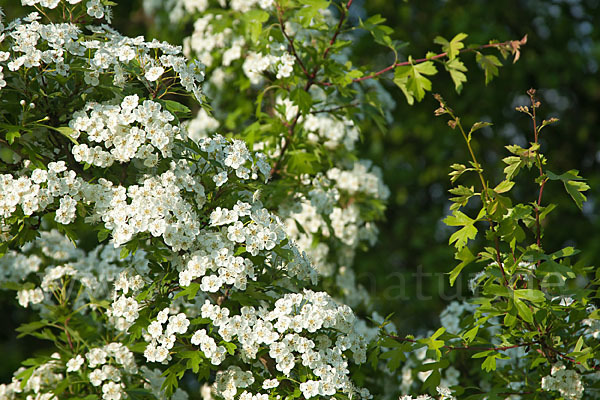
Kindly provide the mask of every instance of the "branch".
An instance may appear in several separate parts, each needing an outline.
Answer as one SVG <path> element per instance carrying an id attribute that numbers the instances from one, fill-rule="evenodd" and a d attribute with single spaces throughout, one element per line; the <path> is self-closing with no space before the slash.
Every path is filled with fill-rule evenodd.
<path id="1" fill-rule="evenodd" d="M 287 121 L 282 121 L 284 125 L 288 128 L 288 133 L 285 138 L 285 141 L 282 147 L 281 152 L 277 160 L 273 166 L 270 172 L 270 180 L 277 173 L 283 160 L 286 151 L 293 137 L 294 133 L 294 129 L 297 124 L 301 114 L 300 110 L 298 110 L 291 124 L 288 124 Z M 315 82 L 312 76 L 309 76 L 304 88 L 304 91 L 308 91 Z"/>
<path id="2" fill-rule="evenodd" d="M 313 114 L 326 113 L 330 113 L 341 110 L 341 109 L 348 108 L 358 107 L 360 103 L 356 102 L 346 104 L 326 109 L 312 111 L 309 113 Z"/>
<path id="3" fill-rule="evenodd" d="M 551 347 L 549 347 L 554 353 L 563 359 L 568 361 L 574 364 L 586 366 L 584 364 L 566 355 Z M 597 371 L 600 371 L 600 365 L 594 365 L 589 367 L 590 368 Z"/>
<path id="4" fill-rule="evenodd" d="M 539 210 L 541 206 L 543 192 L 547 178 L 541 181 L 538 197 L 535 208 L 536 242 L 537 246 L 541 248 L 541 228 Z M 530 98 L 532 108 L 532 112 L 530 115 L 532 120 L 534 135 L 534 144 L 538 144 L 539 133 L 537 125 L 536 114 L 536 109 L 541 105 L 535 98 L 536 91 L 533 89 L 526 91 Z M 538 166 L 540 178 L 543 178 L 544 172 L 543 174 L 542 164 L 538 149 L 536 152 L 536 162 Z M 539 268 L 541 261 L 540 259 L 537 263 L 537 267 Z"/>
<path id="5" fill-rule="evenodd" d="M 339 22 L 333 36 L 330 41 L 328 46 L 325 50 L 322 57 L 325 60 L 331 48 L 334 44 L 340 31 L 346 16 L 346 10 L 350 10 L 349 9 L 352 4 L 353 0 L 349 0 L 345 8 L 342 5 L 341 9 L 341 13 Z"/>
<path id="6" fill-rule="evenodd" d="M 69 317 L 65 320 L 64 325 L 64 331 L 66 335 L 68 341 L 68 345 L 69 345 L 71 351 L 74 351 L 74 347 L 72 341 L 71 336 L 68 330 L 68 328 L 67 326 L 70 319 L 70 317 Z"/>
<path id="7" fill-rule="evenodd" d="M 385 73 L 397 67 L 417 64 L 442 58 L 448 56 L 447 51 L 430 57 L 423 58 L 402 62 L 396 62 L 383 69 L 369 75 L 358 78 L 352 80 L 353 83 L 375 78 L 380 75 Z M 510 47 L 515 55 L 515 60 L 518 59 L 518 48 L 517 44 L 524 44 L 526 41 L 526 35 L 523 39 L 507 41 L 499 43 L 491 43 L 479 46 L 475 48 L 466 48 L 459 50 L 460 54 L 467 52 L 472 52 L 488 48 L 493 48 Z M 333 86 L 333 83 L 321 81 L 316 84 L 323 86 Z"/>
<path id="8" fill-rule="evenodd" d="M 477 346 L 455 346 L 443 345 L 442 347 L 450 351 L 462 350 L 469 351 L 503 351 L 514 348 L 530 346 L 535 345 L 540 343 L 537 340 L 532 342 L 527 342 L 520 344 L 504 346 L 493 347 Z M 417 339 L 404 338 L 393 335 L 387 335 L 392 339 L 396 340 L 400 342 L 418 343 Z"/>
<path id="9" fill-rule="evenodd" d="M 452 120 L 447 122 L 452 129 L 458 126 L 469 151 L 473 164 L 480 179 L 482 186 L 482 204 L 486 211 L 486 218 L 490 226 L 490 230 L 494 235 L 494 241 L 496 253 L 496 261 L 499 267 L 503 280 L 505 286 L 508 288 L 509 284 L 502 262 L 499 241 L 497 236 L 495 234 L 496 231 L 494 222 L 488 213 L 487 208 L 490 201 L 490 197 L 488 193 L 488 186 L 482 172 L 484 172 L 476 157 L 470 142 L 470 136 L 467 135 L 460 121 L 460 118 L 456 117 L 453 111 L 446 104 L 443 99 L 439 94 L 433 95 L 440 104 L 440 110 L 443 111 L 439 114 L 436 110 L 436 115 L 440 115 L 444 113 L 449 114 Z"/>
<path id="10" fill-rule="evenodd" d="M 285 30 L 284 23 L 282 15 L 282 10 L 279 4 L 276 2 L 277 11 L 277 15 L 281 31 L 284 36 L 289 44 L 290 50 L 301 68 L 304 74 L 310 79 L 311 76 L 298 55 L 295 49 L 293 39 L 289 37 Z"/>

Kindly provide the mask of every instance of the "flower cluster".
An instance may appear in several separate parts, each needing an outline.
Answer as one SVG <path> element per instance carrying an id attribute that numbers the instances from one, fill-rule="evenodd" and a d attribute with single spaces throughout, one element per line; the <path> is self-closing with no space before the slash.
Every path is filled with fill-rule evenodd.
<path id="1" fill-rule="evenodd" d="M 331 115 L 322 113 L 318 114 L 311 114 L 306 117 L 303 126 L 309 133 L 307 139 L 312 142 L 319 143 L 323 143 L 326 148 L 335 149 L 342 146 L 348 151 L 354 150 L 355 145 L 359 138 L 359 131 L 352 120 L 344 119 L 338 119 Z"/>
<path id="2" fill-rule="evenodd" d="M 374 224 L 362 218 L 358 202 L 354 201 L 356 197 L 365 197 L 385 200 L 389 195 L 389 189 L 381 182 L 381 172 L 366 161 L 354 163 L 352 170 L 348 170 L 335 167 L 327 171 L 327 177 L 321 176 L 314 178 L 310 184 L 314 188 L 308 194 L 308 198 L 299 195 L 295 200 L 295 204 L 290 207 L 283 205 L 278 212 L 286 218 L 286 233 L 298 243 L 299 247 L 307 253 L 320 273 L 326 276 L 331 276 L 335 270 L 335 264 L 342 266 L 351 264 L 357 247 L 362 242 L 374 243 L 378 231 Z M 322 241 L 315 245 L 314 236 L 335 239 L 339 244 Z M 334 246 L 341 247 L 337 260 L 331 257 Z"/>
<path id="3" fill-rule="evenodd" d="M 551 375 L 543 377 L 541 383 L 541 388 L 546 391 L 558 391 L 562 397 L 568 400 L 577 400 L 582 398 L 584 390 L 584 387 L 580 375 L 575 371 L 567 369 L 563 364 L 560 363 L 553 366 L 551 370 Z"/>
<path id="4" fill-rule="evenodd" d="M 69 239 L 55 231 L 41 232 L 40 237 L 23 248 L 22 252 L 10 251 L 0 259 L 0 270 L 4 273 L 3 282 L 13 282 L 22 286 L 17 293 L 17 298 L 20 305 L 26 307 L 43 303 L 45 305 L 56 304 L 52 293 L 58 293 L 73 280 L 82 286 L 73 300 L 74 306 L 85 312 L 90 308 L 82 307 L 92 301 L 96 302 L 110 297 L 109 287 L 114 284 L 116 288 L 121 288 L 124 293 L 137 290 L 144 284 L 140 275 L 129 276 L 128 270 L 132 268 L 141 273 L 147 272 L 147 259 L 144 251 L 140 251 L 124 259 L 120 259 L 118 250 L 111 246 L 100 245 L 88 253 L 76 247 Z M 39 286 L 31 287 L 32 281 L 37 282 Z"/>
<path id="5" fill-rule="evenodd" d="M 181 49 L 166 43 L 155 41 L 146 43 L 141 36 L 135 39 L 122 36 L 106 25 L 89 27 L 97 34 L 106 40 L 92 40 L 82 37 L 81 29 L 76 25 L 71 23 L 51 24 L 45 25 L 38 22 L 40 15 L 34 12 L 22 20 L 18 19 L 9 26 L 5 33 L 10 42 L 8 51 L 0 51 L 0 62 L 10 60 L 7 65 L 9 70 L 13 72 L 23 69 L 44 66 L 50 73 L 67 77 L 72 69 L 75 72 L 83 69 L 86 83 L 93 86 L 99 86 L 101 76 L 112 77 L 112 84 L 122 88 L 128 80 L 136 79 L 140 75 L 144 76 L 147 85 L 157 81 L 166 71 L 171 70 L 184 88 L 195 95 L 199 102 L 203 99 L 199 84 L 204 78 L 203 68 L 200 64 L 189 66 L 181 55 Z M 86 11 L 96 18 L 106 18 L 108 8 L 102 5 L 99 0 L 90 0 Z M 57 5 L 59 1 L 42 1 L 40 5 L 52 8 Z M 163 54 L 158 57 L 151 57 L 159 51 Z M 136 68 L 140 69 L 143 74 L 138 74 Z"/>
<path id="6" fill-rule="evenodd" d="M 438 386 L 436 389 L 439 395 L 438 400 L 454 400 L 457 398 L 452 395 L 452 391 L 447 387 L 442 386 Z M 434 397 L 427 395 L 421 395 L 413 398 L 412 396 L 408 395 L 400 396 L 400 400 L 434 400 Z"/>
<path id="7" fill-rule="evenodd" d="M 325 293 L 306 290 L 301 294 L 292 294 L 286 295 L 276 301 L 274 309 L 270 311 L 262 307 L 258 309 L 250 306 L 242 307 L 240 315 L 231 315 L 229 310 L 206 301 L 202 307 L 201 317 L 209 320 L 222 340 L 229 342 L 236 341 L 239 345 L 240 355 L 248 364 L 256 359 L 259 349 L 266 348 L 274 363 L 274 368 L 290 378 L 295 365 L 299 364 L 312 370 L 317 379 L 301 387 L 306 399 L 318 395 L 333 395 L 339 390 L 350 393 L 355 390 L 348 378 L 348 363 L 344 351 L 351 350 L 355 363 L 363 363 L 366 359 L 366 343 L 363 337 L 356 335 L 353 329 L 355 318 L 348 306 L 339 306 Z M 214 357 L 224 351 L 223 346 L 216 346 L 215 339 L 210 336 L 204 328 L 194 332 L 191 338 L 192 343 L 199 346 L 204 355 L 215 363 Z M 235 384 L 234 376 L 229 376 L 227 385 L 217 382 L 215 388 L 219 394 L 227 399 L 232 399 L 238 388 L 244 389 L 248 384 Z M 277 386 L 271 381 L 265 382 L 261 385 L 266 388 Z M 321 332 L 332 332 L 336 332 L 335 343 L 330 336 Z"/>
<path id="8" fill-rule="evenodd" d="M 175 137 L 179 131 L 179 127 L 170 123 L 175 118 L 169 112 L 162 110 L 160 104 L 150 100 L 146 100 L 140 105 L 138 95 L 131 95 L 124 98 L 120 105 L 100 104 L 88 104 L 85 109 L 74 114 L 69 126 L 73 129 L 73 137 L 77 139 L 83 133 L 88 141 L 103 144 L 104 148 L 100 146 L 91 147 L 84 143 L 74 146 L 71 150 L 76 161 L 102 167 L 109 167 L 116 161 L 121 163 L 128 162 L 134 158 L 141 160 L 146 167 L 152 167 L 156 165 L 159 157 L 155 150 L 160 151 L 162 157 L 170 157 Z"/>
<path id="9" fill-rule="evenodd" d="M 48 360 L 32 369 L 28 379 L 17 378 L 22 375 L 28 370 L 23 367 L 19 368 L 15 373 L 11 384 L 0 384 L 0 399 L 15 400 L 25 398 L 30 398 L 51 399 L 55 396 L 50 392 L 64 379 L 65 375 L 60 371 L 63 369 L 59 353 L 53 353 Z"/>
<path id="10" fill-rule="evenodd" d="M 110 8 L 104 6 L 100 0 L 88 0 L 85 4 L 87 10 L 87 14 L 92 17 L 100 19 L 105 17 L 110 23 Z M 54 9 L 60 4 L 61 0 L 21 0 L 22 5 L 29 6 L 34 6 L 37 4 L 42 7 L 50 9 Z M 77 4 L 82 2 L 82 0 L 67 0 L 68 4 L 72 5 Z"/>

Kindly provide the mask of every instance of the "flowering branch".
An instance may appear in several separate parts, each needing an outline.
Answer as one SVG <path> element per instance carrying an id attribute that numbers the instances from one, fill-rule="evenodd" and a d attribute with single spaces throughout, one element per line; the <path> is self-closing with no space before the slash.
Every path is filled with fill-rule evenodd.
<path id="1" fill-rule="evenodd" d="M 277 5 L 279 25 L 282 33 L 289 43 L 290 49 L 308 80 L 304 87 L 304 91 L 308 91 L 315 82 L 315 80 L 319 67 L 318 63 L 310 74 L 297 53 L 292 39 L 287 34 L 285 31 L 282 15 L 281 7 Z M 284 123 L 288 129 L 288 133 L 284 140 L 279 157 L 273 166 L 270 175 L 272 177 L 279 171 L 280 165 L 292 139 L 294 134 L 294 129 L 301 115 L 300 111 L 298 111 L 291 124 Z M 340 19 L 336 29 L 327 47 L 323 52 L 322 59 L 326 59 L 340 32 L 346 17 L 346 10 L 348 10 L 352 4 L 354 0 L 349 0 L 345 8 L 342 5 Z"/>

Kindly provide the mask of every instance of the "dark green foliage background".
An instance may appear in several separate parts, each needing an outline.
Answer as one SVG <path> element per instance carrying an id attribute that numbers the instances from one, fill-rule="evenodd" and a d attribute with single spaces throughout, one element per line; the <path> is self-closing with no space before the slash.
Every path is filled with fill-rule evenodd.
<path id="1" fill-rule="evenodd" d="M 464 42 L 484 44 L 491 39 L 502 41 L 529 36 L 519 61 L 513 66 L 508 60 L 498 76 L 486 88 L 483 75 L 471 55 L 464 55 L 469 80 L 458 96 L 449 77 L 443 72 L 433 78 L 434 91 L 442 95 L 467 126 L 479 120 L 494 122 L 494 126 L 479 131 L 475 146 L 485 170 L 496 173 L 488 178 L 495 183 L 499 183 L 503 167 L 500 159 L 508 155 L 503 146 L 512 143 L 524 144 L 531 139 L 530 119 L 514 111 L 515 105 L 527 105 L 525 91 L 532 87 L 537 89 L 542 105 L 542 118 L 559 117 L 561 123 L 545 129 L 541 139 L 542 149 L 550 161 L 549 169 L 556 172 L 578 169 L 592 187 L 582 215 L 559 184 L 547 185 L 544 195 L 545 202 L 559 203 L 560 207 L 548 220 L 543 244 L 548 253 L 569 244 L 581 249 L 583 263 L 600 265 L 600 214 L 597 202 L 600 197 L 600 32 L 594 26 L 600 19 L 600 0 L 567 1 L 509 0 L 502 1 L 422 0 L 417 1 L 355 0 L 350 17 L 354 19 L 380 13 L 395 30 L 394 38 L 409 43 L 403 50 L 405 56 L 424 57 L 427 51 L 442 51 L 432 41 L 438 35 L 449 39 L 461 31 L 470 34 Z M 384 315 L 394 312 L 394 320 L 401 333 L 418 333 L 433 329 L 439 324 L 438 314 L 449 301 L 466 293 L 466 280 L 450 288 L 446 274 L 455 264 L 452 248 L 447 243 L 451 230 L 440 222 L 448 212 L 449 164 L 456 162 L 466 163 L 467 153 L 460 135 L 446 126 L 444 119 L 433 117 L 437 104 L 430 94 L 419 104 L 408 106 L 401 92 L 388 79 L 389 89 L 397 103 L 393 123 L 385 133 L 374 126 L 363 126 L 362 157 L 372 159 L 384 169 L 385 181 L 392 191 L 385 222 L 380 224 L 380 239 L 375 248 L 360 255 L 355 264 L 357 275 L 373 296 L 373 309 Z M 18 363 L 40 346 L 36 342 L 15 339 L 14 328 L 28 319 L 27 312 L 18 307 L 15 300 L 0 292 L 0 305 L 4 318 L 0 335 L 0 382 L 8 382 Z M 123 0 L 114 10 L 114 25 L 129 36 L 144 35 L 178 43 L 186 32 L 171 33 L 152 25 L 152 20 L 142 13 L 140 2 Z M 385 68 L 392 61 L 383 49 L 379 54 L 368 36 L 356 38 L 357 58 L 353 61 L 360 66 L 361 58 Z M 0 0 L 8 21 L 24 13 L 16 0 Z M 533 201 L 538 188 L 526 185 L 516 186 L 515 193 L 524 201 Z M 477 265 L 470 265 L 465 272 L 477 272 Z"/>

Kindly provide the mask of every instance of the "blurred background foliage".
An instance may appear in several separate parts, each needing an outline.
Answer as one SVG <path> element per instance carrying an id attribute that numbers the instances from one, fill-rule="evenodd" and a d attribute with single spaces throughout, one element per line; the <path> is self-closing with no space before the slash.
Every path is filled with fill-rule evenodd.
<path id="1" fill-rule="evenodd" d="M 569 244 L 582 250 L 581 263 L 600 265 L 600 132 L 600 34 L 597 23 L 600 19 L 600 0 L 507 0 L 494 2 L 482 0 L 421 0 L 417 1 L 355 0 L 349 16 L 355 20 L 380 13 L 395 30 L 394 38 L 407 44 L 402 50 L 404 56 L 423 57 L 427 51 L 442 51 L 432 41 L 438 35 L 449 39 L 461 31 L 470 35 L 464 42 L 482 44 L 494 39 L 501 41 L 520 39 L 527 33 L 528 41 L 517 64 L 506 61 L 497 78 L 485 87 L 483 73 L 476 64 L 473 56 L 467 54 L 462 58 L 469 69 L 468 80 L 460 94 L 455 93 L 451 79 L 443 72 L 434 77 L 434 91 L 442 95 L 467 126 L 479 120 L 493 122 L 494 126 L 479 131 L 475 147 L 491 182 L 500 182 L 502 173 L 502 158 L 509 154 L 502 146 L 514 143 L 524 145 L 532 139 L 531 120 L 514 110 L 515 106 L 527 104 L 526 89 L 536 88 L 542 104 L 541 118 L 558 117 L 561 122 L 546 129 L 541 138 L 542 149 L 550 161 L 550 170 L 557 172 L 578 169 L 592 187 L 582 214 L 559 184 L 547 185 L 544 194 L 545 203 L 552 202 L 560 206 L 548 220 L 543 245 L 549 252 Z M 383 168 L 385 181 L 392 191 L 385 222 L 380 224 L 380 239 L 376 247 L 359 255 L 355 264 L 358 279 L 372 294 L 373 308 L 383 315 L 394 313 L 393 319 L 401 333 L 425 333 L 439 325 L 438 315 L 450 301 L 461 298 L 467 291 L 466 279 L 450 288 L 446 274 L 456 263 L 447 240 L 452 231 L 440 222 L 449 210 L 449 164 L 466 163 L 468 156 L 461 138 L 445 124 L 445 119 L 433 117 L 437 104 L 431 95 L 412 107 L 407 105 L 402 93 L 387 79 L 386 84 L 397 104 L 393 121 L 385 132 L 374 126 L 363 126 L 361 158 L 370 158 Z M 0 382 L 7 382 L 21 360 L 39 346 L 35 341 L 16 340 L 15 327 L 29 319 L 28 313 L 0 291 L 0 309 L 4 318 L 0 332 Z M 192 31 L 170 31 L 154 24 L 152 18 L 144 13 L 140 0 L 121 1 L 114 9 L 114 25 L 125 34 L 179 42 Z M 391 63 L 390 54 L 373 46 L 371 37 L 357 35 L 355 64 L 365 60 L 382 68 Z M 0 0 L 8 21 L 24 13 L 18 0 Z M 517 185 L 515 195 L 526 201 L 533 201 L 537 194 L 537 187 Z M 467 273 L 477 273 L 477 265 L 469 265 Z"/>

